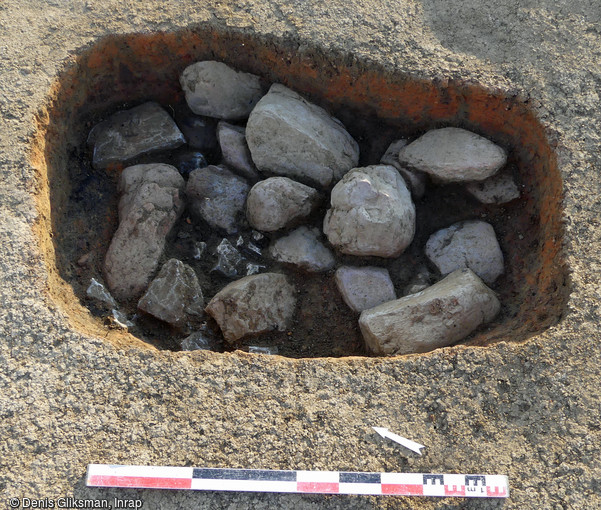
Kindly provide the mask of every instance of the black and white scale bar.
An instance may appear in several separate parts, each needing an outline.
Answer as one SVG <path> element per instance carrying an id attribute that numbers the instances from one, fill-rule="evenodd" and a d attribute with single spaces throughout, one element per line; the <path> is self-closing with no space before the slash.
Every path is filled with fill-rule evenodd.
<path id="1" fill-rule="evenodd" d="M 240 469 L 177 467 L 109 465 L 89 464 L 86 486 L 100 487 L 175 489 L 209 491 L 225 491 L 291 493 L 384 495 L 489 498 L 507 498 L 509 493 L 508 480 L 504 475 L 431 474 L 415 473 L 382 473 L 319 471 L 296 471 Z"/>

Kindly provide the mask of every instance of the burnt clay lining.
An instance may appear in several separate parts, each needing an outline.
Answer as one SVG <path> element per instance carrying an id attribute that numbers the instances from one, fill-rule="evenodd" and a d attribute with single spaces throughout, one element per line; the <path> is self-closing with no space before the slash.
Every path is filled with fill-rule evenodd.
<path id="1" fill-rule="evenodd" d="M 562 184 L 555 157 L 544 130 L 525 101 L 477 85 L 451 81 L 427 81 L 388 71 L 345 55 L 326 55 L 317 48 L 298 52 L 296 43 L 276 40 L 258 40 L 247 35 L 209 30 L 185 30 L 180 32 L 106 37 L 81 53 L 73 65 L 63 72 L 51 90 L 47 106 L 38 116 L 38 131 L 32 146 L 32 161 L 39 173 L 38 205 L 41 219 L 35 228 L 48 266 L 50 296 L 68 315 L 74 329 L 104 338 L 118 346 L 175 347 L 168 333 L 157 326 L 157 335 L 143 335 L 144 342 L 85 309 L 85 290 L 92 275 L 101 273 L 102 260 L 117 224 L 116 168 L 103 173 L 90 169 L 85 152 L 85 136 L 96 121 L 112 113 L 153 99 L 169 110 L 184 103 L 178 77 L 185 66 L 200 60 L 220 60 L 235 68 L 261 76 L 266 83 L 279 82 L 295 90 L 339 118 L 361 146 L 361 164 L 382 154 L 390 141 L 400 137 L 415 137 L 430 129 L 449 126 L 463 127 L 486 137 L 507 149 L 522 198 L 504 206 L 484 206 L 466 197 L 460 186 L 431 187 L 417 207 L 419 225 L 409 258 L 419 251 L 431 233 L 462 219 L 483 218 L 493 225 L 505 257 L 506 272 L 493 287 L 504 307 L 496 321 L 467 339 L 464 344 L 482 346 L 501 341 L 523 341 L 557 323 L 564 313 L 569 292 L 567 267 L 562 252 L 561 198 Z M 348 311 L 330 278 L 321 275 L 305 279 L 308 292 L 299 298 L 302 313 L 289 332 L 249 343 L 289 344 L 279 353 L 295 357 L 366 355 L 354 315 Z M 95 253 L 92 273 L 79 267 L 75 261 L 88 252 Z M 430 215 L 418 212 L 438 209 L 445 214 Z M 340 317 L 335 325 L 327 322 L 332 315 Z M 461 206 L 467 199 L 469 204 L 463 213 Z"/>

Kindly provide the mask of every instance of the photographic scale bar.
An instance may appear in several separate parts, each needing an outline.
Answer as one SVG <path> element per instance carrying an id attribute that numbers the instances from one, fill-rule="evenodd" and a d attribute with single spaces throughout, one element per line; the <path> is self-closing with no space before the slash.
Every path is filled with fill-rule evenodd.
<path id="1" fill-rule="evenodd" d="M 90 487 L 173 489 L 207 491 L 221 491 L 330 494 L 421 496 L 477 498 L 507 498 L 509 494 L 508 479 L 503 475 L 387 473 L 242 469 L 176 467 L 89 464 L 86 483 Z"/>

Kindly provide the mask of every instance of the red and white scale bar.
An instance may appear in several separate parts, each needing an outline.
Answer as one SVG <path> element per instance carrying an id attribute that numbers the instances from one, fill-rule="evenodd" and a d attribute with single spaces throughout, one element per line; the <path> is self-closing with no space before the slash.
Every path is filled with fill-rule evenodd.
<path id="1" fill-rule="evenodd" d="M 87 476 L 87 486 L 99 487 L 174 489 L 208 491 L 230 491 L 253 492 L 378 495 L 421 496 L 484 498 L 507 498 L 509 494 L 508 478 L 503 475 L 429 474 L 419 473 L 379 473 L 320 471 L 293 471 L 271 470 L 181 467 L 136 466 L 89 464 Z"/>

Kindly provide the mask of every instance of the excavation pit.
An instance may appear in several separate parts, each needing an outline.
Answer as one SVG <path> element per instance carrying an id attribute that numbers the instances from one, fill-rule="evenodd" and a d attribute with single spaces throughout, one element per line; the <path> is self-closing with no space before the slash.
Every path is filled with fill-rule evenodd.
<path id="1" fill-rule="evenodd" d="M 104 338 L 118 346 L 177 349 L 173 331 L 148 317 L 132 335 L 105 318 L 85 296 L 91 277 L 102 276 L 102 261 L 117 225 L 117 167 L 104 171 L 92 169 L 85 141 L 91 127 L 114 112 L 153 100 L 175 113 L 185 103 L 178 79 L 184 67 L 201 60 L 217 60 L 261 77 L 267 84 L 277 82 L 288 86 L 339 118 L 361 147 L 360 165 L 373 164 L 393 139 L 415 137 L 430 129 L 451 126 L 461 127 L 477 133 L 504 147 L 509 152 L 509 165 L 520 188 L 521 198 L 501 206 L 479 205 L 460 185 L 430 186 L 423 199 L 416 202 L 418 225 L 413 244 L 399 259 L 390 263 L 397 288 L 407 282 L 415 265 L 421 262 L 424 243 L 433 232 L 461 220 L 484 219 L 493 225 L 505 258 L 505 273 L 492 285 L 503 306 L 497 319 L 465 340 L 465 345 L 486 346 L 501 341 L 521 342 L 562 320 L 569 292 L 567 269 L 562 251 L 562 183 L 555 156 L 545 131 L 528 104 L 516 94 L 490 90 L 477 84 L 448 80 L 429 81 L 417 78 L 419 69 L 393 72 L 347 55 L 336 55 L 283 40 L 259 40 L 243 34 L 202 29 L 149 35 L 108 36 L 82 52 L 61 75 L 51 91 L 48 104 L 38 117 L 38 129 L 31 157 L 39 173 L 38 205 L 41 217 L 36 230 L 47 261 L 50 297 L 66 312 L 75 330 Z M 235 347 L 247 349 L 249 345 L 276 346 L 281 356 L 310 357 L 367 355 L 357 324 L 357 315 L 350 311 L 339 295 L 331 275 L 288 273 L 302 285 L 297 316 L 290 330 L 245 340 Z M 185 213 L 175 231 L 195 235 Z M 166 255 L 180 257 L 176 241 Z M 88 256 L 84 265 L 77 262 Z"/>

